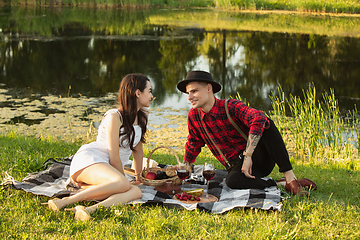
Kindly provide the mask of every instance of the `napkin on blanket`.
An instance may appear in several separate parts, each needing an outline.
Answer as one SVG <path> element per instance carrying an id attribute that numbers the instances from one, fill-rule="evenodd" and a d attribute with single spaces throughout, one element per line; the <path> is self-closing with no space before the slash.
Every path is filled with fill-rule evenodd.
<path id="1" fill-rule="evenodd" d="M 275 187 L 268 188 L 264 190 L 252 189 L 238 190 L 228 188 L 225 183 L 226 170 L 216 170 L 216 174 L 213 180 L 210 181 L 209 188 L 209 193 L 215 196 L 220 200 L 217 202 L 213 202 L 188 204 L 172 199 L 172 196 L 161 192 L 155 191 L 153 186 L 139 185 L 143 194 L 140 199 L 128 203 L 133 204 L 139 203 L 144 204 L 161 204 L 170 207 L 176 207 L 191 210 L 198 209 L 217 214 L 223 213 L 234 208 L 257 208 L 265 210 L 274 210 L 281 211 L 281 191 Z M 62 159 L 58 161 L 54 159 L 50 159 L 45 162 L 51 165 L 46 170 L 39 172 L 30 174 L 19 182 L 10 177 L 7 182 L 15 188 L 19 189 L 39 195 L 44 195 L 50 197 L 62 197 L 77 193 L 78 189 L 72 187 L 68 182 L 71 157 Z M 198 188 L 207 186 L 197 184 L 184 184 L 184 190 Z M 200 172 L 201 165 L 194 165 L 195 173 Z M 126 176 L 131 180 L 132 176 Z"/>

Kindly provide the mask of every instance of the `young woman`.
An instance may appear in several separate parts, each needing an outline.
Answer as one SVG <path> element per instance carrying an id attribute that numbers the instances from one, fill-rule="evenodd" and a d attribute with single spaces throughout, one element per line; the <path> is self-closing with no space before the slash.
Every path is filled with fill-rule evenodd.
<path id="1" fill-rule="evenodd" d="M 148 78 L 141 74 L 129 74 L 123 78 L 121 82 L 118 95 L 119 109 L 113 109 L 106 112 L 99 127 L 98 133 L 96 141 L 82 146 L 73 157 L 70 168 L 70 181 L 76 186 L 84 190 L 74 195 L 60 199 L 52 199 L 47 202 L 48 207 L 54 211 L 58 211 L 65 206 L 77 202 L 84 200 L 97 200 L 101 202 L 88 207 L 80 206 L 70 209 L 66 209 L 75 212 L 75 220 L 90 220 L 90 214 L 94 212 L 100 206 L 107 207 L 124 204 L 130 201 L 141 198 L 142 194 L 141 190 L 136 186 L 130 183 L 125 176 L 123 165 L 128 161 L 132 152 L 135 167 L 136 180 L 137 184 L 140 180 L 139 176 L 142 170 L 143 152 L 142 144 L 145 142 L 144 134 L 145 135 L 148 118 L 148 113 L 145 107 L 149 107 L 153 97 L 150 82 Z"/>

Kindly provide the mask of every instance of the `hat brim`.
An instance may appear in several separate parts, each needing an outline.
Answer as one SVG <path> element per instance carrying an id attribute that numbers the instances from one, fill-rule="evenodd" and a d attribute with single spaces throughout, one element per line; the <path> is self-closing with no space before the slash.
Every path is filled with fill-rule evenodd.
<path id="1" fill-rule="evenodd" d="M 216 93 L 220 91 L 221 89 L 221 85 L 218 83 L 214 81 L 210 81 L 201 79 L 188 79 L 180 81 L 177 85 L 178 90 L 184 93 L 186 93 L 186 87 L 188 83 L 193 82 L 204 82 L 212 84 L 213 88 L 213 93 Z"/>

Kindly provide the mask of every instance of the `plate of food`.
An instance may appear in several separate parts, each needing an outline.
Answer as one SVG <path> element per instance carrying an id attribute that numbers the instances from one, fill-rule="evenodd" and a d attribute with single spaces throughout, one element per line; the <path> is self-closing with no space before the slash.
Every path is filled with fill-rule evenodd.
<path id="1" fill-rule="evenodd" d="M 204 192 L 202 188 L 198 189 L 197 189 L 185 191 L 180 194 L 181 193 L 173 195 L 173 199 L 184 203 L 190 204 L 197 203 L 214 202 L 218 201 L 218 198 L 213 195 L 209 194 L 205 194 L 202 192 Z"/>

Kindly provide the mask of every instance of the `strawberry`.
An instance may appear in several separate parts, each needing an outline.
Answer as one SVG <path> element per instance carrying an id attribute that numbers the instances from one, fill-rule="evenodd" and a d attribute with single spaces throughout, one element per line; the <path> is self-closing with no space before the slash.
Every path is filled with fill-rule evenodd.
<path id="1" fill-rule="evenodd" d="M 200 201 L 200 199 L 197 195 L 196 200 L 196 201 Z"/>
<path id="2" fill-rule="evenodd" d="M 186 196 L 185 197 L 184 196 L 182 200 L 187 201 L 188 199 Z"/>

